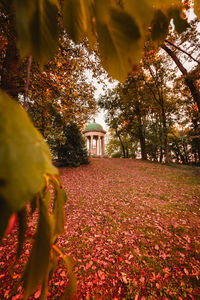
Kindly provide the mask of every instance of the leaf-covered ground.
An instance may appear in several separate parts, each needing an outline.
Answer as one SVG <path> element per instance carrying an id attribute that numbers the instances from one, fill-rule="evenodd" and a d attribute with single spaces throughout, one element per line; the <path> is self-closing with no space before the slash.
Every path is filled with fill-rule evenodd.
<path id="1" fill-rule="evenodd" d="M 74 169 L 60 168 L 62 181 L 68 195 L 65 211 L 66 215 L 65 232 L 58 242 L 63 252 L 73 256 L 75 263 L 74 268 L 78 281 L 78 299 L 200 299 L 200 169 L 182 166 L 166 166 L 137 160 L 121 159 L 92 159 L 91 164 Z M 4 287 L 0 293 L 0 299 L 6 299 L 9 290 L 12 286 L 11 280 L 6 269 L 14 253 L 14 234 L 6 239 L 0 249 L 0 278 Z M 66 272 L 61 263 L 50 283 L 49 299 L 55 299 L 66 285 Z M 39 294 L 35 293 L 34 297 L 37 298 Z"/>

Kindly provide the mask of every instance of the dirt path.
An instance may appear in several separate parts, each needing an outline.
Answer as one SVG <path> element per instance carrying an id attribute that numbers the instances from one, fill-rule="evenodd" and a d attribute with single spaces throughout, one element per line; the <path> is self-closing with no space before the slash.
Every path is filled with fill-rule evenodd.
<path id="1" fill-rule="evenodd" d="M 150 299 L 178 299 L 178 297 L 192 299 L 200 296 L 200 263 L 200 178 L 198 170 L 187 167 L 170 167 L 136 160 L 110 159 L 93 159 L 90 165 L 74 169 L 61 169 L 62 182 L 68 194 L 68 200 L 66 206 L 66 232 L 59 241 L 67 253 L 71 253 L 76 262 L 75 268 L 79 285 L 79 294 L 78 299 L 95 295 L 108 299 L 135 299 L 143 297 Z"/>

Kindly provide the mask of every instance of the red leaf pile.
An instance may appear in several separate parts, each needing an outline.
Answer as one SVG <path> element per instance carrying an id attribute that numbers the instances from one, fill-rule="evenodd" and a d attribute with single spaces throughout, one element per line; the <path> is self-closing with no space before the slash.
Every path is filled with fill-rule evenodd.
<path id="1" fill-rule="evenodd" d="M 165 166 L 137 160 L 121 159 L 92 159 L 92 164 L 73 169 L 67 168 L 60 168 L 62 183 L 67 192 L 68 196 L 65 208 L 65 234 L 60 237 L 59 244 L 64 254 L 73 256 L 75 263 L 74 269 L 78 280 L 78 292 L 77 299 L 89 299 L 94 296 L 98 299 L 151 299 L 197 299 L 200 294 L 200 194 L 200 171 L 196 168 L 177 166 Z M 3 288 L 0 292 L 0 299 L 8 298 L 8 292 L 13 286 L 14 279 L 9 275 L 8 266 L 12 264 L 15 248 L 15 236 L 12 234 L 7 237 L 0 249 L 0 276 Z M 66 287 L 67 281 L 67 270 L 60 264 L 51 280 L 48 299 L 56 299 Z M 21 271 L 19 266 L 13 275 L 17 275 Z M 39 297 L 39 291 L 35 291 L 35 298 Z M 28 252 L 28 244 L 24 247 Z M 17 294 L 20 296 L 20 289 Z"/>

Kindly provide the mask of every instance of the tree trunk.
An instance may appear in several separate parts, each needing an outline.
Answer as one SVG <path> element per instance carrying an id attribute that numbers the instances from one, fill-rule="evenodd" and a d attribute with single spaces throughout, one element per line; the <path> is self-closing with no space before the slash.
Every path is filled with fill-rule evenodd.
<path id="1" fill-rule="evenodd" d="M 195 150 L 194 148 L 195 154 L 195 163 L 196 165 L 199 164 L 200 166 L 200 141 L 199 134 L 200 136 L 199 127 L 199 123 L 197 118 L 192 118 L 192 122 L 194 127 L 194 132 L 195 136 L 199 136 L 198 137 L 193 139 L 193 143 Z M 198 164 L 197 162 L 197 153 L 198 155 L 198 159 L 199 163 Z"/>
<path id="2" fill-rule="evenodd" d="M 194 149 L 195 153 L 194 151 L 194 162 L 196 166 L 197 164 L 197 153 L 196 149 Z M 192 162 L 193 162 L 193 161 L 192 160 Z"/>
<path id="3" fill-rule="evenodd" d="M 153 156 L 153 160 L 154 162 L 158 161 L 157 156 L 157 146 L 155 146 L 152 154 Z"/>
<path id="4" fill-rule="evenodd" d="M 16 38 L 14 22 L 14 17 L 11 12 L 9 16 L 8 15 L 9 21 L 9 25 L 7 37 L 7 47 L 5 56 L 0 76 L 1 79 L 0 84 L 0 88 L 5 91 L 12 97 L 16 99 L 17 99 L 18 95 L 20 91 L 24 90 L 20 88 L 19 77 L 19 55 L 18 51 L 16 47 Z M 8 11 L 12 12 L 11 1 L 7 4 L 8 6 Z"/>
<path id="5" fill-rule="evenodd" d="M 167 131 L 167 127 L 166 116 L 164 107 L 162 105 L 162 119 L 163 127 L 164 141 L 164 145 L 165 161 L 167 163 L 169 163 L 169 158 L 168 143 Z"/>
<path id="6" fill-rule="evenodd" d="M 140 143 L 141 151 L 141 155 L 143 160 L 147 160 L 146 145 L 145 138 L 143 132 L 143 128 L 141 119 L 140 115 L 136 116 L 138 117 L 138 134 Z"/>
<path id="7" fill-rule="evenodd" d="M 177 159 L 178 163 L 180 161 L 184 164 L 185 164 L 185 160 L 184 156 L 181 152 L 180 148 L 177 142 L 175 142 L 176 151 L 175 149 L 174 149 Z"/>
<path id="8" fill-rule="evenodd" d="M 129 158 L 129 150 L 127 145 L 126 150 L 126 158 Z"/>
<path id="9" fill-rule="evenodd" d="M 122 150 L 123 156 L 123 158 L 126 158 L 125 148 L 121 139 L 121 137 L 118 131 L 116 129 L 116 135 L 118 136 Z"/>
<path id="10" fill-rule="evenodd" d="M 200 146 L 198 149 L 198 161 L 199 159 L 198 164 L 200 167 Z M 199 144 L 200 144 L 200 143 L 199 142 Z"/>
<path id="11" fill-rule="evenodd" d="M 174 152 L 176 157 L 176 161 L 179 163 L 181 159 L 180 156 L 180 152 L 178 147 L 176 143 L 175 143 L 174 147 L 172 149 Z"/>
<path id="12" fill-rule="evenodd" d="M 182 163 L 185 164 L 185 158 L 181 151 L 180 147 L 179 147 L 178 143 L 174 143 L 176 144 L 177 152 L 179 156 Z"/>
<path id="13" fill-rule="evenodd" d="M 6 54 L 2 69 L 1 76 L 1 82 L 0 87 L 5 91 L 12 97 L 16 99 L 17 99 L 19 92 L 22 91 L 19 84 L 19 55 L 14 43 L 9 43 L 7 47 Z"/>
<path id="14" fill-rule="evenodd" d="M 141 156 L 143 160 L 147 160 L 146 146 L 145 137 L 143 131 L 143 127 L 141 115 L 139 104 L 140 103 L 136 103 L 136 112 L 138 123 L 138 135 L 140 143 L 141 151 Z"/>
<path id="15" fill-rule="evenodd" d="M 145 139 L 142 133 L 140 131 L 139 136 L 140 143 L 141 149 L 141 155 L 143 160 L 147 160 L 146 148 Z"/>
<path id="16" fill-rule="evenodd" d="M 160 157 L 159 162 L 162 163 L 163 157 L 163 149 L 161 145 L 160 148 Z"/>
<path id="17" fill-rule="evenodd" d="M 194 77 L 193 79 L 189 74 L 173 51 L 164 44 L 163 43 L 162 47 L 170 56 L 173 60 L 179 69 L 185 77 L 185 82 L 188 87 L 190 91 L 194 101 L 197 105 L 199 111 L 200 113 L 200 93 L 195 83 Z"/>
<path id="18" fill-rule="evenodd" d="M 183 144 L 183 148 L 185 157 L 185 164 L 187 164 L 188 166 L 189 162 L 187 151 L 185 144 Z"/>

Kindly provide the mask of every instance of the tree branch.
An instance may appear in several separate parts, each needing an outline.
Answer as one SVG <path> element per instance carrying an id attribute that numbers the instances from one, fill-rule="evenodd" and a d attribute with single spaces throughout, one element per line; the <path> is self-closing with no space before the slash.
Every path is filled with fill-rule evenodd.
<path id="1" fill-rule="evenodd" d="M 180 48 L 180 47 L 173 44 L 173 43 L 166 39 L 165 42 L 167 43 L 178 50 L 182 52 L 188 56 L 194 61 L 199 64 L 200 64 L 200 62 L 197 60 L 190 54 L 184 50 Z"/>
<path id="2" fill-rule="evenodd" d="M 146 85 L 149 89 L 152 94 L 155 101 L 160 105 L 160 103 L 156 96 L 155 92 L 154 91 L 150 85 L 145 78 L 143 74 L 142 77 Z"/>
<path id="3" fill-rule="evenodd" d="M 194 101 L 197 104 L 198 108 L 199 113 L 200 111 L 200 93 L 198 88 L 195 83 L 195 80 L 191 77 L 193 76 L 188 76 L 188 72 L 184 67 L 174 52 L 164 44 L 160 47 L 166 51 L 175 63 L 179 69 L 185 77 L 185 82 L 188 87 L 190 91 Z"/>
<path id="4" fill-rule="evenodd" d="M 182 73 L 183 75 L 187 75 L 188 73 L 184 66 L 182 64 L 179 60 L 177 56 L 173 53 L 173 51 L 164 44 L 162 44 L 161 48 L 165 50 L 169 55 L 175 63 L 179 69 Z"/>

